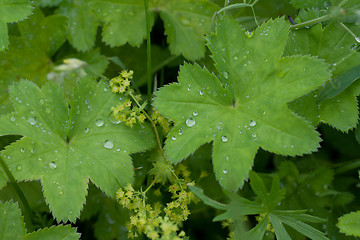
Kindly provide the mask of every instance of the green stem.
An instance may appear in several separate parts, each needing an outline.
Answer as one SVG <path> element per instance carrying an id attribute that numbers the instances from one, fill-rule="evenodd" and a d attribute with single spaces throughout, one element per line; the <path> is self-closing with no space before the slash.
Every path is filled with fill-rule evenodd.
<path id="1" fill-rule="evenodd" d="M 347 0 L 343 0 L 338 6 L 341 8 L 349 1 Z"/>
<path id="2" fill-rule="evenodd" d="M 358 43 L 360 43 L 360 39 L 354 32 L 350 30 L 347 26 L 340 22 L 339 24 L 351 35 L 353 36 Z"/>
<path id="3" fill-rule="evenodd" d="M 142 111 L 147 118 L 148 118 L 151 123 L 152 127 L 154 128 L 154 130 L 156 137 L 158 146 L 163 158 L 164 158 L 165 162 L 167 160 L 163 149 L 162 146 L 159 135 L 157 129 L 156 125 L 151 118 L 144 109 L 143 111 L 142 109 Z M 135 102 L 140 109 L 141 106 L 134 96 L 131 93 L 129 94 L 131 97 Z"/>
<path id="4" fill-rule="evenodd" d="M 32 225 L 34 225 L 34 216 L 29 204 L 24 194 L 19 186 L 16 181 L 10 170 L 7 165 L 2 158 L 1 156 L 0 159 L 0 163 L 11 184 L 14 188 L 18 196 L 30 218 Z"/>
<path id="5" fill-rule="evenodd" d="M 349 163 L 342 164 L 337 168 L 336 168 L 334 172 L 335 172 L 336 175 L 341 174 L 345 172 L 347 172 L 355 169 L 359 169 L 360 167 L 360 159 L 357 159 L 357 160 L 349 162 Z"/>
<path id="6" fill-rule="evenodd" d="M 329 15 L 325 15 L 320 17 L 301 23 L 290 26 L 290 29 L 294 29 L 301 28 L 308 26 L 309 26 L 322 22 L 329 20 L 332 17 Z"/>
<path id="7" fill-rule="evenodd" d="M 146 21 L 147 39 L 147 92 L 149 101 L 151 101 L 152 91 L 152 85 L 151 72 L 152 74 L 151 67 L 151 38 L 150 33 L 151 29 L 150 22 L 150 16 L 149 9 L 148 0 L 144 0 L 145 6 Z"/>

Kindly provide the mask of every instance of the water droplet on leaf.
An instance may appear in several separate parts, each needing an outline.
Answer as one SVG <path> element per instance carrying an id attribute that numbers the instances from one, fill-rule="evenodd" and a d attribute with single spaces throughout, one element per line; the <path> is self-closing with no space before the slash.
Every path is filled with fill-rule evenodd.
<path id="1" fill-rule="evenodd" d="M 89 128 L 85 128 L 84 131 L 84 133 L 88 133 L 89 132 Z"/>
<path id="2" fill-rule="evenodd" d="M 30 125 L 35 125 L 37 122 L 35 118 L 34 117 L 30 117 L 27 121 Z"/>
<path id="3" fill-rule="evenodd" d="M 223 172 L 225 174 L 229 173 L 228 172 L 228 170 L 224 169 Z"/>
<path id="4" fill-rule="evenodd" d="M 228 140 L 229 139 L 225 136 L 222 136 L 221 138 L 222 142 L 227 142 Z"/>
<path id="5" fill-rule="evenodd" d="M 190 118 L 186 120 L 186 125 L 189 127 L 193 127 L 195 124 L 196 123 L 194 119 Z"/>
<path id="6" fill-rule="evenodd" d="M 50 169 L 54 169 L 58 167 L 57 166 L 55 162 L 51 162 L 48 164 Z"/>
<path id="7" fill-rule="evenodd" d="M 174 137 L 173 135 L 172 140 L 174 140 L 175 142 L 176 138 L 175 135 Z"/>
<path id="8" fill-rule="evenodd" d="M 13 122 L 17 119 L 13 116 L 11 116 L 10 119 L 11 122 Z"/>
<path id="9" fill-rule="evenodd" d="M 253 127 L 256 125 L 256 121 L 252 120 L 251 120 L 249 124 L 252 128 Z"/>
<path id="10" fill-rule="evenodd" d="M 100 127 L 104 125 L 104 121 L 102 119 L 98 119 L 95 121 L 95 125 L 99 127 Z"/>
<path id="11" fill-rule="evenodd" d="M 198 112 L 193 112 L 193 116 L 197 116 L 198 114 Z"/>
<path id="12" fill-rule="evenodd" d="M 226 72 L 223 72 L 223 75 L 225 79 L 228 79 L 229 75 L 228 72 L 224 71 Z"/>
<path id="13" fill-rule="evenodd" d="M 106 140 L 104 143 L 104 147 L 108 149 L 112 149 L 114 146 L 113 142 L 110 140 Z"/>
<path id="14" fill-rule="evenodd" d="M 22 165 L 20 164 L 16 166 L 16 170 L 19 171 L 23 170 L 22 169 Z"/>

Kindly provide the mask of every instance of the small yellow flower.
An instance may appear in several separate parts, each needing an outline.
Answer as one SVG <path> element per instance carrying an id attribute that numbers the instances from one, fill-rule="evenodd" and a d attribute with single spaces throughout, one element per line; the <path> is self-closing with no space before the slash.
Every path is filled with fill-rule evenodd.
<path id="1" fill-rule="evenodd" d="M 133 73 L 133 71 L 131 70 L 128 71 L 124 70 L 122 71 L 120 72 L 122 73 L 120 73 L 123 78 L 128 79 L 132 79 Z"/>
<path id="2" fill-rule="evenodd" d="M 137 117 L 140 123 L 144 123 L 144 122 L 146 118 L 146 116 L 145 115 L 141 113 L 141 114 Z"/>
<path id="3" fill-rule="evenodd" d="M 131 100 L 127 99 L 129 100 L 126 100 L 124 104 L 126 108 L 127 107 L 130 107 L 132 103 Z"/>

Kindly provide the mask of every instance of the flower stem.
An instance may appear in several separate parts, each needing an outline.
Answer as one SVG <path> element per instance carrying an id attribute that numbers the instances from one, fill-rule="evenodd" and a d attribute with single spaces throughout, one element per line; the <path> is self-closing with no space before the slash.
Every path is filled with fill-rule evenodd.
<path id="1" fill-rule="evenodd" d="M 320 17 L 319 17 L 308 21 L 290 26 L 290 29 L 294 29 L 301 28 L 308 26 L 309 26 L 322 22 L 329 20 L 332 17 L 329 15 L 325 15 Z"/>

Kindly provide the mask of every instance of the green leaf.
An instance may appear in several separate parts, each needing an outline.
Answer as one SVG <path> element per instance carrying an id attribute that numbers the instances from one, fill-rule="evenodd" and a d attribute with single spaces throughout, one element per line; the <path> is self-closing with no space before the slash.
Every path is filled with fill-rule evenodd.
<path id="1" fill-rule="evenodd" d="M 69 220 L 73 222 L 80 214 L 87 192 L 87 187 L 89 179 L 104 192 L 109 196 L 113 197 L 118 188 L 125 185 L 133 180 L 133 171 L 132 162 L 129 154 L 147 149 L 154 144 L 153 135 L 149 127 L 144 125 L 131 128 L 127 127 L 123 124 L 113 124 L 112 117 L 109 116 L 111 107 L 117 104 L 119 98 L 112 94 L 104 82 L 96 84 L 92 79 L 84 78 L 79 80 L 75 89 L 74 97 L 70 102 L 70 110 L 63 97 L 60 89 L 55 82 L 46 83 L 41 90 L 34 84 L 28 81 L 22 81 L 11 88 L 11 96 L 16 112 L 0 117 L 0 135 L 14 134 L 24 136 L 23 138 L 7 147 L 2 153 L 4 159 L 17 180 L 41 180 L 45 198 L 55 218 L 59 221 Z"/>
<path id="2" fill-rule="evenodd" d="M 316 25 L 308 29 L 301 29 L 293 31 L 288 40 L 286 48 L 286 54 L 290 55 L 309 54 L 323 58 L 330 66 L 333 78 L 327 85 L 335 84 L 334 79 L 343 74 L 352 68 L 358 65 L 360 61 L 360 53 L 356 51 L 353 46 L 357 43 L 353 37 L 345 29 L 341 28 L 336 24 L 332 24 L 322 29 L 320 25 Z M 324 122 L 342 131 L 346 132 L 356 126 L 358 119 L 358 112 L 356 96 L 359 94 L 359 83 L 355 82 L 338 95 L 330 99 L 323 101 L 319 106 L 316 101 L 319 92 L 315 91 L 308 95 L 298 99 L 290 104 L 291 109 L 316 125 L 320 122 Z M 354 79 L 347 79 L 348 83 Z"/>
<path id="3" fill-rule="evenodd" d="M 250 37 L 241 28 L 236 21 L 226 17 L 220 17 L 216 33 L 208 37 L 208 46 L 213 55 L 219 75 L 210 74 L 206 69 L 202 69 L 197 65 L 186 64 L 180 68 L 178 83 L 163 87 L 156 94 L 154 105 L 161 113 L 175 121 L 176 125 L 169 134 L 165 146 L 165 152 L 169 160 L 176 163 L 182 160 L 204 143 L 213 141 L 213 165 L 216 176 L 221 185 L 226 189 L 236 191 L 243 183 L 252 167 L 254 157 L 259 147 L 278 154 L 289 155 L 298 155 L 315 151 L 319 146 L 319 134 L 303 119 L 297 116 L 288 109 L 287 103 L 317 88 L 329 78 L 329 74 L 326 64 L 314 58 L 306 56 L 281 57 L 283 52 L 288 33 L 288 25 L 283 19 L 271 20 L 254 31 Z"/>
<path id="4" fill-rule="evenodd" d="M 326 100 L 334 97 L 340 94 L 356 80 L 360 77 L 360 65 L 358 65 L 344 72 L 332 79 L 333 80 L 325 85 L 325 86 L 319 93 L 317 100 L 318 103 L 321 103 Z"/>
<path id="5" fill-rule="evenodd" d="M 2 51 L 8 48 L 9 44 L 8 33 L 7 23 L 9 23 L 19 21 L 24 19 L 30 15 L 33 9 L 28 0 L 2 0 L 0 3 L 0 51 Z"/>
<path id="6" fill-rule="evenodd" d="M 156 12 L 159 12 L 164 22 L 165 29 L 165 33 L 168 37 L 169 47 L 173 55 L 183 54 L 187 59 L 194 60 L 203 57 L 205 51 L 203 35 L 210 32 L 212 17 L 214 13 L 218 10 L 218 7 L 207 0 L 185 0 L 181 1 L 173 0 L 150 0 L 149 3 L 151 26 L 153 25 Z M 140 45 L 146 36 L 146 20 L 143 0 L 98 0 L 90 2 L 90 5 L 98 17 L 105 22 L 103 30 L 103 40 L 112 46 L 119 46 L 128 43 L 134 46 Z"/>
<path id="7" fill-rule="evenodd" d="M 20 210 L 17 204 L 11 202 L 1 203 L 0 201 L 0 239 L 3 240 L 13 239 L 20 240 L 45 240 L 49 239 L 60 240 L 74 240 L 80 238 L 80 234 L 76 233 L 76 229 L 68 225 L 62 226 L 64 225 L 53 226 L 49 228 L 45 228 L 29 234 L 26 234 L 25 226 L 22 218 Z"/>
<path id="8" fill-rule="evenodd" d="M 98 23 L 99 21 L 91 10 L 88 3 L 91 1 L 89 0 L 82 0 L 78 1 L 64 0 L 60 6 L 57 12 L 58 14 L 65 15 L 69 19 L 68 23 L 69 23 L 68 29 L 70 34 L 68 38 L 70 42 L 77 50 L 82 51 L 88 51 L 93 47 L 95 43 L 95 39 Z"/>
<path id="9" fill-rule="evenodd" d="M 224 204 L 218 202 L 212 199 L 211 199 L 205 195 L 203 189 L 200 188 L 195 186 L 189 186 L 190 190 L 199 198 L 206 204 L 214 208 L 222 210 L 226 210 L 227 208 L 228 207 Z"/>
<path id="10" fill-rule="evenodd" d="M 214 218 L 214 221 L 220 221 L 228 219 L 241 219 L 243 216 L 248 215 L 254 215 L 258 214 L 263 213 L 266 211 L 264 207 L 259 203 L 251 201 L 245 198 L 239 196 L 235 194 L 232 194 L 230 203 L 228 205 L 227 210 L 225 213 L 221 214 Z"/>
<path id="11" fill-rule="evenodd" d="M 275 234 L 278 240 L 291 240 L 291 238 L 288 234 L 280 219 L 276 215 L 272 214 L 269 214 L 269 217 L 275 232 Z"/>
<path id="12" fill-rule="evenodd" d="M 9 202 L 5 203 L 0 203 L 0 239 L 2 240 L 13 239 L 18 239 L 20 240 L 25 239 L 24 237 L 26 233 L 25 226 L 21 217 L 21 213 L 19 207 L 14 203 Z"/>
<path id="13" fill-rule="evenodd" d="M 0 54 L 0 63 L 2 67 L 0 69 L 0 101 L 1 105 L 0 112 L 1 114 L 10 112 L 12 108 L 11 102 L 9 100 L 8 87 L 15 81 L 17 81 L 22 78 L 33 81 L 40 86 L 47 81 L 47 75 L 51 70 L 53 64 L 51 58 L 60 47 L 66 41 L 66 18 L 62 16 L 54 15 L 45 18 L 39 9 L 35 9 L 33 14 L 25 21 L 18 24 L 18 26 L 21 36 L 12 37 L 10 49 L 6 52 Z"/>
<path id="14" fill-rule="evenodd" d="M 256 226 L 249 231 L 244 233 L 240 233 L 240 234 L 242 238 L 238 238 L 241 239 L 246 239 L 259 240 L 263 240 L 264 235 L 268 224 L 269 222 L 267 218 L 264 218 L 263 220 L 259 222 Z M 242 235 L 243 234 L 245 235 Z"/>
<path id="15" fill-rule="evenodd" d="M 353 212 L 345 215 L 341 217 L 338 219 L 338 223 L 337 225 L 340 230 L 340 232 L 347 234 L 345 235 L 350 235 L 360 237 L 360 211 L 356 211 L 358 212 Z"/>
<path id="16" fill-rule="evenodd" d="M 57 226 L 53 226 L 49 228 L 42 229 L 32 233 L 28 234 L 25 239 L 28 240 L 46 240 L 50 239 L 55 240 L 71 240 L 78 239 L 80 238 L 80 234 L 76 233 L 76 229 L 72 228 L 71 227 L 70 225 L 62 226 L 63 225 L 59 225 Z"/>

